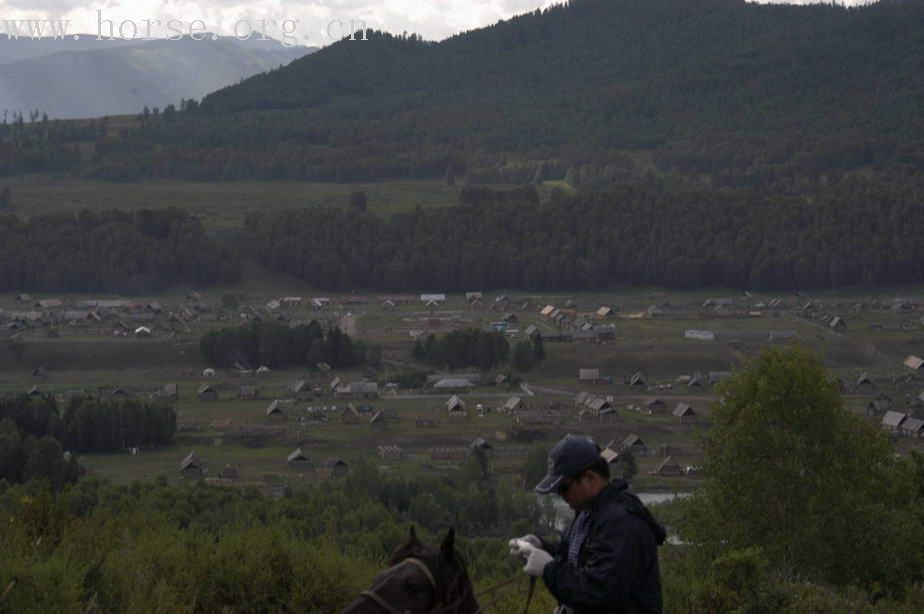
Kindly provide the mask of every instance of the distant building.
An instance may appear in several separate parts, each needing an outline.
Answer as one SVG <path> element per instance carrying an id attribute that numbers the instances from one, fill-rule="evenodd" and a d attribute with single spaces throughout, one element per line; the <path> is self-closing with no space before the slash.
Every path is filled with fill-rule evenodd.
<path id="1" fill-rule="evenodd" d="M 661 464 L 658 468 L 655 473 L 660 476 L 669 477 L 683 476 L 683 469 L 677 461 L 669 455 Z"/>
<path id="2" fill-rule="evenodd" d="M 278 399 L 271 402 L 268 406 L 265 411 L 266 418 L 270 421 L 280 422 L 281 421 L 285 421 L 287 417 L 286 413 L 282 408 Z"/>
<path id="3" fill-rule="evenodd" d="M 301 448 L 298 448 L 287 456 L 287 462 L 291 471 L 302 473 L 310 471 L 311 466 L 310 458 L 302 452 Z"/>
<path id="4" fill-rule="evenodd" d="M 218 391 L 209 384 L 205 383 L 198 388 L 197 393 L 198 398 L 203 401 L 213 401 L 218 399 Z"/>
<path id="5" fill-rule="evenodd" d="M 676 406 L 671 415 L 677 420 L 684 423 L 695 422 L 697 418 L 697 415 L 693 409 L 689 404 L 680 401 Z"/>
<path id="6" fill-rule="evenodd" d="M 193 450 L 181 461 L 179 470 L 180 476 L 189 479 L 199 479 L 204 473 L 204 465 Z"/>
<path id="7" fill-rule="evenodd" d="M 715 335 L 713 331 L 705 330 L 699 330 L 689 329 L 691 330 L 686 330 L 684 334 L 685 338 L 693 340 L 710 342 L 715 340 Z"/>

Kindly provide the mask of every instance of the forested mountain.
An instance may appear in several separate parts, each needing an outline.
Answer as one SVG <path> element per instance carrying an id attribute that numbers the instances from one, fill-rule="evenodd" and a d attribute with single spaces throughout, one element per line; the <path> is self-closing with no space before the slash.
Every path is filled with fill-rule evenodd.
<path id="1" fill-rule="evenodd" d="M 924 133 L 924 11 L 921 2 L 887 2 L 864 7 L 771 5 L 732 0 L 573 0 L 569 4 L 527 14 L 433 44 L 411 37 L 369 32 L 369 40 L 344 40 L 285 66 L 213 93 L 171 128 L 120 135 L 123 145 L 82 161 L 79 171 L 90 177 L 132 179 L 163 176 L 196 180 L 279 179 L 354 181 L 394 177 L 442 177 L 448 166 L 471 182 L 519 182 L 531 180 L 540 168 L 549 179 L 582 174 L 609 179 L 669 172 L 719 185 L 785 186 L 822 179 L 827 173 L 905 164 L 924 166 L 924 149 L 917 135 Z M 36 136 L 34 141 L 20 139 L 18 158 L 48 147 Z"/>
<path id="2" fill-rule="evenodd" d="M 240 263 L 236 256 L 207 236 L 198 220 L 179 210 L 167 209 L 155 211 L 143 210 L 132 213 L 112 211 L 97 214 L 87 211 L 75 215 L 63 214 L 38 216 L 25 220 L 12 216 L 0 216 L 0 291 L 24 290 L 88 292 L 104 291 L 138 293 L 156 291 L 177 283 L 185 282 L 198 285 L 235 281 L 240 277 Z"/>
<path id="3" fill-rule="evenodd" d="M 187 37 L 174 41 L 97 41 L 95 35 L 85 35 L 79 40 L 3 40 L 0 44 L 0 111 L 28 113 L 37 109 L 52 118 L 96 117 L 116 114 L 137 113 L 144 107 L 179 105 L 181 98 L 199 98 L 211 91 L 289 62 L 313 50 L 305 47 L 286 47 L 277 41 L 240 41 L 232 37 L 195 41 Z"/>

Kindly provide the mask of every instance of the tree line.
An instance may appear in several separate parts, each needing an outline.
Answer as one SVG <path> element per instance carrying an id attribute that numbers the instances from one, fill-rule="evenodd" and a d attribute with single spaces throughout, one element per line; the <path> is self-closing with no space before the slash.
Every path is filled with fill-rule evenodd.
<path id="1" fill-rule="evenodd" d="M 412 358 L 437 367 L 450 369 L 477 368 L 481 371 L 486 372 L 507 361 L 510 351 L 510 345 L 503 333 L 485 331 L 473 328 L 455 330 L 438 337 L 427 333 L 422 342 L 419 336 L 412 350 Z"/>
<path id="2" fill-rule="evenodd" d="M 281 368 L 306 364 L 313 369 L 320 363 L 326 363 L 332 368 L 344 368 L 364 364 L 373 359 L 377 353 L 374 348 L 369 348 L 361 341 L 354 341 L 336 326 L 325 333 L 317 320 L 309 323 L 290 326 L 274 322 L 252 322 L 241 326 L 224 328 L 204 333 L 200 339 L 200 352 L 204 360 L 209 364 L 228 367 L 238 364 L 254 369 L 262 366 Z"/>
<path id="3" fill-rule="evenodd" d="M 478 289 L 516 288 L 533 291 L 597 290 L 624 285 L 656 285 L 679 289 L 722 287 L 759 290 L 786 290 L 916 283 L 924 279 L 924 239 L 914 230 L 924 224 L 924 211 L 918 205 L 920 189 L 915 181 L 903 182 L 897 176 L 893 182 L 852 178 L 809 197 L 677 188 L 666 190 L 624 186 L 605 191 L 568 196 L 559 191 L 539 205 L 533 195 L 514 200 L 492 196 L 491 189 L 465 192 L 465 204 L 447 208 L 419 209 L 384 220 L 355 210 L 318 208 L 309 220 L 299 213 L 253 214 L 244 221 L 253 258 L 273 271 L 292 275 L 324 289 L 347 291 L 360 287 L 404 291 L 421 288 L 460 292 Z"/>
<path id="4" fill-rule="evenodd" d="M 0 291 L 26 290 L 47 291 L 150 293 L 180 283 L 207 285 L 237 281 L 240 276 L 240 260 L 234 253 L 207 235 L 198 219 L 178 209 L 170 208 L 157 210 L 91 212 L 86 209 L 77 214 L 46 214 L 23 219 L 16 216 L 0 216 Z"/>
<path id="5" fill-rule="evenodd" d="M 75 453 L 99 453 L 123 451 L 132 447 L 162 446 L 171 444 L 176 430 L 176 413 L 170 406 L 133 400 L 113 402 L 83 397 L 72 398 L 62 414 L 52 396 L 36 398 L 25 394 L 13 397 L 0 398 L 0 479 L 12 483 L 22 483 L 31 480 L 47 480 L 55 492 L 78 479 L 80 473 Z"/>

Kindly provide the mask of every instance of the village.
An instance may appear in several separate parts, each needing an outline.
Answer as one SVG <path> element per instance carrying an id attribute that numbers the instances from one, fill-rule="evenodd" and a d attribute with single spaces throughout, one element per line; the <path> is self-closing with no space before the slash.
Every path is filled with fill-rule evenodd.
<path id="1" fill-rule="evenodd" d="M 79 459 L 85 470 L 124 483 L 156 477 L 256 486 L 270 496 L 315 480 L 342 477 L 360 458 L 388 471 L 454 472 L 478 449 L 498 473 L 518 473 L 533 447 L 549 446 L 566 433 L 589 433 L 616 455 L 631 456 L 637 467 L 636 483 L 651 491 L 695 490 L 717 385 L 764 347 L 797 343 L 822 354 L 847 407 L 888 432 L 898 453 L 920 447 L 924 431 L 924 386 L 921 382 L 924 300 L 889 296 L 799 295 L 773 296 L 738 294 L 730 297 L 660 292 L 533 296 L 522 294 L 486 293 L 361 296 L 241 296 L 200 290 L 146 298 L 33 297 L 22 295 L 0 297 L 0 322 L 4 351 L 0 390 L 7 394 L 52 395 L 63 404 L 72 396 L 160 401 L 177 408 L 176 443 L 164 448 L 128 448 L 120 454 L 87 454 Z M 209 330 L 253 322 L 275 322 L 290 326 L 314 321 L 381 348 L 381 364 L 339 371 L 322 362 L 309 369 L 272 369 L 264 365 L 237 363 L 230 369 L 204 363 L 198 351 L 198 338 Z M 470 327 L 504 334 L 511 342 L 542 337 L 548 359 L 521 374 L 504 365 L 487 374 L 469 370 L 450 372 L 415 362 L 409 354 L 416 339 Z M 426 371 L 425 383 L 413 389 L 400 388 L 395 376 L 411 370 Z"/>

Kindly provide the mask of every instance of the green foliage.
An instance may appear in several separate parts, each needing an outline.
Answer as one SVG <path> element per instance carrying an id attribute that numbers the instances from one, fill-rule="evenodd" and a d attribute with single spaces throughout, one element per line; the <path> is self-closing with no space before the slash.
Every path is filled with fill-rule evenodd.
<path id="1" fill-rule="evenodd" d="M 704 556 L 714 557 L 731 550 L 758 547 L 775 569 L 842 585 L 877 586 L 892 592 L 908 584 L 908 571 L 918 562 L 920 549 L 911 546 L 924 540 L 924 526 L 903 508 L 915 499 L 909 496 L 903 502 L 894 497 L 894 489 L 905 482 L 899 467 L 894 463 L 886 438 L 859 418 L 843 409 L 839 392 L 818 358 L 807 349 L 768 349 L 718 387 L 712 429 L 705 443 L 703 489 L 689 500 L 683 536 L 699 546 Z"/>
<path id="2" fill-rule="evenodd" d="M 367 209 L 367 198 L 365 192 L 361 191 L 356 191 L 351 194 L 349 201 L 350 206 L 360 212 L 365 212 Z"/>
<path id="3" fill-rule="evenodd" d="M 221 303 L 222 309 L 229 310 L 236 310 L 240 307 L 240 302 L 239 297 L 235 295 L 230 293 L 225 293 L 222 297 Z"/>
<path id="4" fill-rule="evenodd" d="M 617 469 L 621 471 L 622 477 L 627 480 L 631 480 L 638 472 L 638 465 L 635 456 L 631 450 L 627 448 L 623 451 L 619 452 L 619 456 L 618 460 Z"/>
<path id="5" fill-rule="evenodd" d="M 234 281 L 240 277 L 240 262 L 232 253 L 207 236 L 198 220 L 179 210 L 165 209 L 156 211 L 145 210 L 129 213 L 114 210 L 96 214 L 85 210 L 75 216 L 62 214 L 35 216 L 25 220 L 10 216 L 0 218 L 0 291 L 26 290 L 91 292 L 98 291 L 144 293 L 157 291 L 177 283 L 204 285 Z"/>
<path id="6" fill-rule="evenodd" d="M 534 361 L 533 346 L 531 342 L 527 341 L 518 341 L 514 347 L 511 361 L 513 368 L 522 373 L 531 369 L 534 365 Z"/>
<path id="7" fill-rule="evenodd" d="M 473 328 L 456 330 L 439 337 L 429 334 L 422 343 L 418 339 L 412 352 L 414 358 L 438 367 L 453 369 L 468 367 L 476 367 L 485 372 L 506 361 L 510 352 L 509 343 L 503 333 L 485 331 Z"/>
<path id="8" fill-rule="evenodd" d="M 316 321 L 291 327 L 273 322 L 252 322 L 244 326 L 224 328 L 204 333 L 200 339 L 200 353 L 207 363 L 219 366 L 232 366 L 238 363 L 251 366 L 264 365 L 273 368 L 282 368 L 295 365 L 308 365 L 313 369 L 318 362 L 325 362 L 333 368 L 349 367 L 365 363 L 369 357 L 366 346 L 361 342 L 355 342 L 336 327 L 325 333 Z"/>
<path id="9" fill-rule="evenodd" d="M 416 389 L 423 388 L 427 381 L 427 375 L 425 371 L 413 370 L 400 373 L 392 377 L 392 381 L 398 384 L 399 388 L 406 389 Z"/>
<path id="10" fill-rule="evenodd" d="M 459 292 L 472 288 L 522 288 L 528 290 L 592 290 L 626 284 L 649 284 L 680 288 L 715 286 L 760 289 L 789 289 L 919 282 L 924 276 L 924 238 L 913 229 L 924 226 L 924 210 L 917 206 L 916 182 L 856 179 L 816 194 L 811 199 L 779 195 L 730 194 L 725 192 L 678 189 L 669 192 L 625 187 L 598 194 L 577 195 L 538 205 L 524 198 L 414 211 L 385 220 L 340 209 L 318 208 L 309 219 L 299 212 L 249 216 L 245 223 L 253 257 L 274 271 L 294 275 L 322 288 L 345 290 L 360 286 L 402 291 L 420 287 Z M 891 236 L 890 243 L 869 241 L 870 234 Z M 361 241 L 343 239 L 361 235 Z"/>

